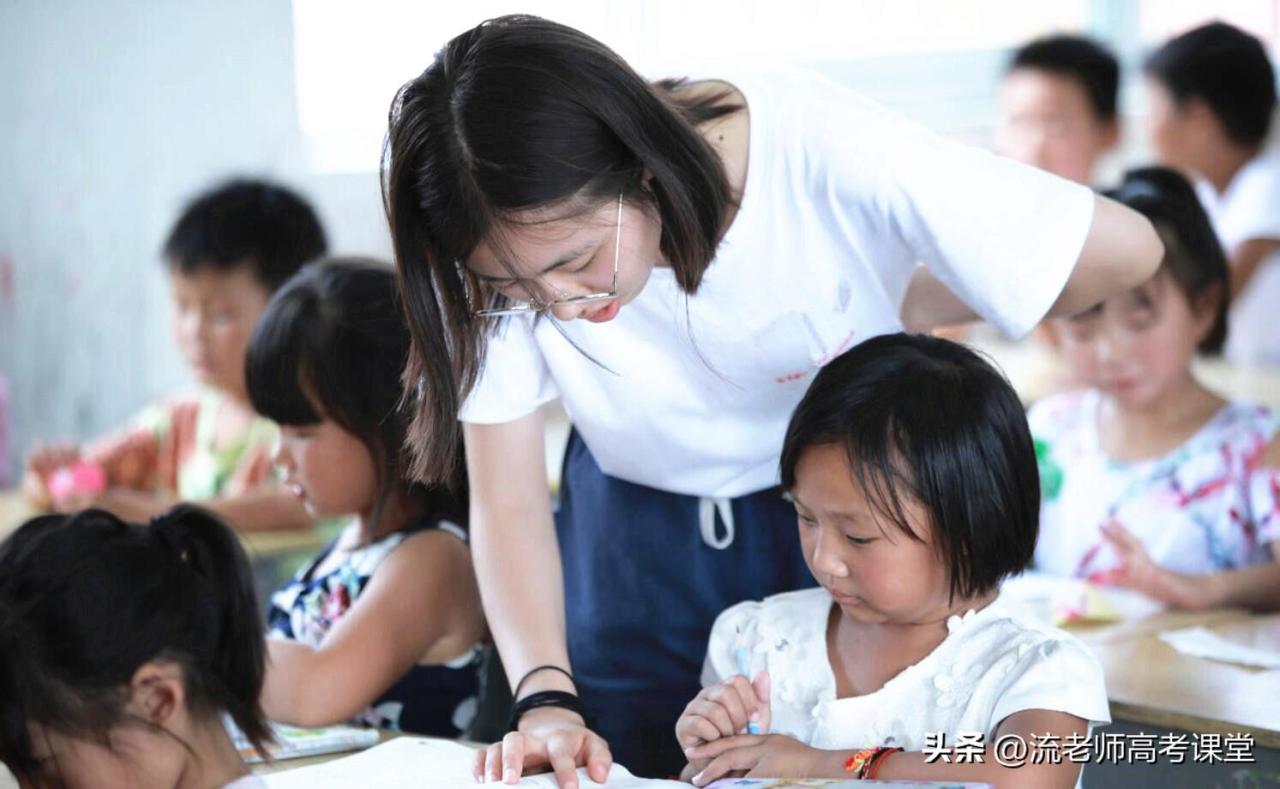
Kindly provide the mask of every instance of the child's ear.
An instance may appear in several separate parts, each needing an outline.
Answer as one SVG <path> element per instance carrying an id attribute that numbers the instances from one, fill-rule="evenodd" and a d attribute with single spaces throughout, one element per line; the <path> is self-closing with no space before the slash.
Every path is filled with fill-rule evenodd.
<path id="1" fill-rule="evenodd" d="M 1207 337 L 1214 327 L 1222 301 L 1225 297 L 1223 285 L 1215 284 L 1202 292 L 1195 297 L 1191 305 L 1194 319 L 1196 342 L 1197 346 Z"/>
<path id="2" fill-rule="evenodd" d="M 1121 137 L 1121 132 L 1119 122 L 1115 117 L 1111 119 L 1103 122 L 1102 137 L 1102 147 L 1103 151 L 1109 151 L 1114 149 L 1119 145 Z"/>
<path id="3" fill-rule="evenodd" d="M 129 712 L 155 725 L 164 726 L 172 721 L 173 717 L 185 707 L 185 687 L 183 670 L 178 663 L 153 661 L 140 666 L 135 673 L 130 684 L 130 700 L 126 706 Z"/>

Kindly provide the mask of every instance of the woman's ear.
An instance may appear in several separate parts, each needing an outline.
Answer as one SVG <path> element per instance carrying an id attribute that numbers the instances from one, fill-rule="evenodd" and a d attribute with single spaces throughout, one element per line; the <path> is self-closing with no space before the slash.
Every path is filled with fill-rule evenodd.
<path id="1" fill-rule="evenodd" d="M 130 698 L 126 708 L 128 712 L 154 725 L 166 726 L 186 707 L 184 673 L 179 663 L 153 661 L 144 664 L 137 669 L 130 683 Z"/>

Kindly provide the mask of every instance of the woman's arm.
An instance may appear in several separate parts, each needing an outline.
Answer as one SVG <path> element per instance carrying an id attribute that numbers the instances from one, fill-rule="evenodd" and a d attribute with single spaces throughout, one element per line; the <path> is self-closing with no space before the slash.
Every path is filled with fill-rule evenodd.
<path id="1" fill-rule="evenodd" d="M 471 532 L 474 562 L 489 625 L 513 688 L 534 667 L 551 664 L 570 670 L 566 638 L 561 561 L 553 523 L 544 457 L 543 418 L 539 411 L 503 424 L 464 424 L 471 501 Z M 584 728 L 582 718 L 567 710 L 550 707 L 531 711 L 520 720 L 520 733 L 478 754 L 477 773 L 513 782 L 528 766 L 550 764 L 562 789 L 577 788 L 575 766 L 585 764 L 595 779 L 604 781 L 611 761 L 604 741 Z M 528 678 L 521 690 L 522 695 L 540 691 L 574 691 L 572 683 L 558 671 L 539 671 Z M 601 523 L 597 528 L 611 528 L 617 525 Z"/>
<path id="2" fill-rule="evenodd" d="M 1135 287 L 1153 276 L 1163 258 L 1163 246 L 1150 222 L 1138 212 L 1102 196 L 1095 196 L 1093 218 L 1083 246 L 1068 281 L 1046 317 L 1071 315 L 1085 310 L 1109 296 Z M 979 320 L 978 314 L 957 297 L 926 268 L 919 266 L 914 272 L 901 309 L 902 323 L 908 330 L 926 332 L 937 327 Z M 1027 260 L 1027 266 L 1035 266 L 1035 260 Z"/>
<path id="3" fill-rule="evenodd" d="M 421 661 L 443 662 L 457 657 L 483 637 L 484 630 L 478 592 L 465 546 L 456 536 L 439 530 L 411 535 L 382 562 L 349 612 L 335 623 L 318 648 L 281 638 L 268 638 L 269 661 L 261 700 L 269 718 L 301 726 L 324 726 L 350 720 Z"/>

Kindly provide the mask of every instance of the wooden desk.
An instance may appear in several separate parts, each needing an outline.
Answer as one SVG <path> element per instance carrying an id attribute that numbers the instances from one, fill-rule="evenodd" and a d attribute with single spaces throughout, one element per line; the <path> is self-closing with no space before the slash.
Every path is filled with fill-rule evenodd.
<path id="1" fill-rule="evenodd" d="M 1239 612 L 1225 611 L 1198 615 L 1184 612 L 1099 635 L 1079 634 L 1094 650 L 1104 670 L 1114 720 L 1203 733 L 1250 733 L 1259 747 L 1280 749 L 1280 670 L 1264 670 L 1184 655 L 1159 638 L 1159 632 L 1199 625 L 1237 643 L 1280 651 L 1280 615 L 1253 616 Z"/>
<path id="2" fill-rule="evenodd" d="M 237 532 L 245 549 L 253 558 L 270 559 L 301 553 L 316 553 L 327 543 L 325 535 L 318 529 L 247 532 Z M 0 539 L 6 537 L 28 519 L 36 514 L 16 490 L 0 490 Z"/>

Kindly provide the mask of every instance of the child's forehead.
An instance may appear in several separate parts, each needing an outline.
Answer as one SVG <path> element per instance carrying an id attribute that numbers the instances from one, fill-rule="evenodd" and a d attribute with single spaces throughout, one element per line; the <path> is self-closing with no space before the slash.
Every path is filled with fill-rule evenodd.
<path id="1" fill-rule="evenodd" d="M 1081 80 L 1068 74 L 1033 67 L 1018 67 L 1007 73 L 1001 85 L 1001 96 L 1005 104 L 1035 104 L 1051 107 L 1060 111 L 1076 111 L 1087 113 L 1091 118 L 1095 116 L 1086 87 Z"/>
<path id="2" fill-rule="evenodd" d="M 241 295 L 266 298 L 270 295 L 269 289 L 261 282 L 256 268 L 250 260 L 238 263 L 226 264 L 208 262 L 186 266 L 170 263 L 167 270 L 171 287 L 177 292 L 195 295 L 209 295 L 230 296 Z"/>

